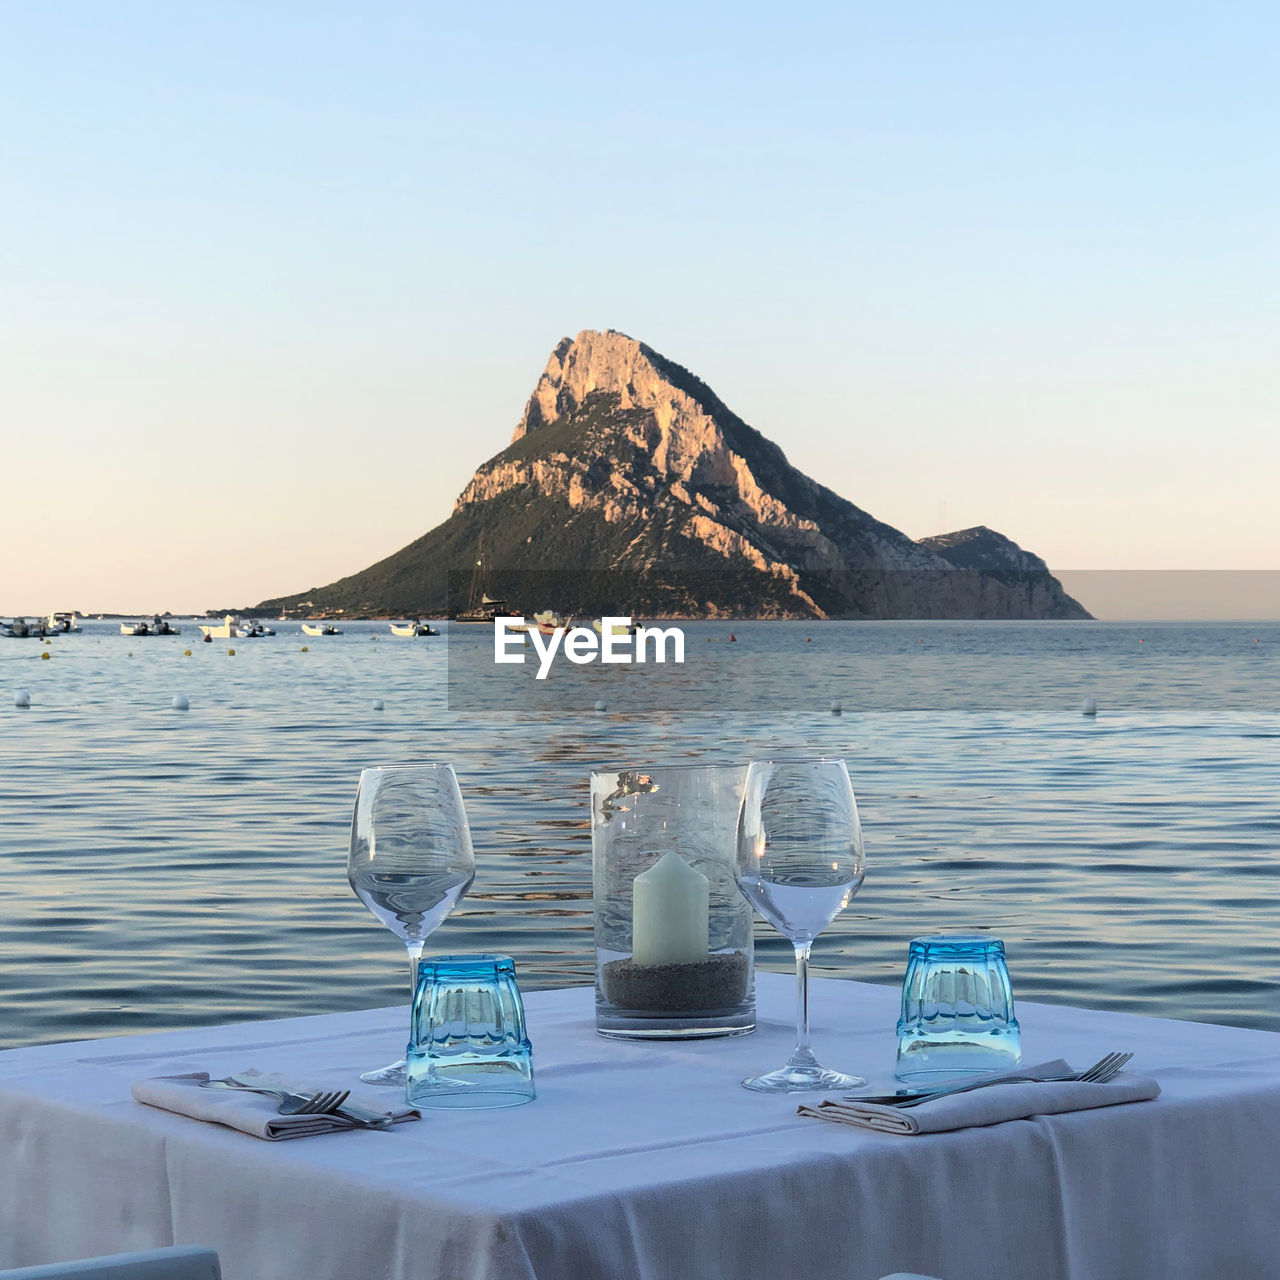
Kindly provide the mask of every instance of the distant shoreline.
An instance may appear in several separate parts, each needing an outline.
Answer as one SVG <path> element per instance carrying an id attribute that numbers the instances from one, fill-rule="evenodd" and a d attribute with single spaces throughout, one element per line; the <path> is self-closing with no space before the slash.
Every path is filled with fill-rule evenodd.
<path id="1" fill-rule="evenodd" d="M 1280 625 L 1280 612 L 1273 616 L 1124 616 L 1081 618 L 1018 619 L 1002 618 L 849 618 L 761 617 L 709 617 L 705 615 L 647 615 L 636 618 L 636 622 L 717 624 L 770 623 L 801 624 L 816 626 L 838 623 L 856 623 L 860 625 L 893 625 L 907 623 L 923 626 L 953 625 L 959 623 L 970 625 L 1047 624 L 1074 626 L 1090 622 L 1108 625 Z M 252 609 L 212 611 L 204 613 L 186 611 L 105 611 L 101 613 L 73 613 L 77 621 L 115 622 L 155 617 L 198 623 L 221 620 L 229 613 L 236 617 L 296 623 L 320 621 L 390 623 L 418 617 L 430 623 L 453 622 L 449 617 L 423 614 L 355 615 L 345 613 L 292 615 L 282 618 L 279 614 Z M 47 613 L 0 610 L 0 619 L 21 618 L 32 620 L 49 617 Z M 462 624 L 470 630 L 483 631 L 483 624 Z M 595 615 L 572 620 L 590 622 Z"/>

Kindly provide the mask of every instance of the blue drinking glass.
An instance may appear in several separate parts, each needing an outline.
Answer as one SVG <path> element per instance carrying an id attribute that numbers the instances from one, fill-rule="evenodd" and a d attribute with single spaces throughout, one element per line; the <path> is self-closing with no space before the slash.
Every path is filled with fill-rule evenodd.
<path id="1" fill-rule="evenodd" d="M 1002 940 L 984 935 L 935 935 L 911 940 L 903 988 L 895 1076 L 906 1082 L 926 1084 L 971 1074 L 1004 1071 L 1017 1067 L 1021 1059 L 1020 1035 Z"/>
<path id="2" fill-rule="evenodd" d="M 493 1108 L 519 1105 L 535 1098 L 531 1045 L 526 1032 L 524 1011 L 512 958 L 504 955 L 457 955 L 420 960 L 411 1014 L 411 1037 L 407 1050 L 407 1100 L 412 1106 L 446 1108 Z"/>

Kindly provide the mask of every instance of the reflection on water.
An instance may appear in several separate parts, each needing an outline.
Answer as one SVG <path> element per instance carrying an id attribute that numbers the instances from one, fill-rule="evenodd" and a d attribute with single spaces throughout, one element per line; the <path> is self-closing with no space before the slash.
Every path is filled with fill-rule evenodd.
<path id="1" fill-rule="evenodd" d="M 588 981 L 593 968 L 588 777 L 590 770 L 797 752 L 845 755 L 858 797 L 867 845 L 867 883 L 814 948 L 817 972 L 897 983 L 912 935 L 989 928 L 1005 939 L 1017 995 L 1280 1029 L 1280 716 L 1280 627 L 1251 625 L 1128 628 L 1102 624 L 738 624 L 687 628 L 714 660 L 681 673 L 690 688 L 714 688 L 731 661 L 734 698 L 715 709 L 703 689 L 684 712 L 641 714 L 562 693 L 556 706 L 538 712 L 495 696 L 487 710 L 447 711 L 444 639 L 393 640 L 381 625 L 345 623 L 342 638 L 289 636 L 204 645 L 187 636 L 130 641 L 108 623 L 53 641 L 47 663 L 34 642 L 0 642 L 0 1044 L 7 1045 L 403 1002 L 402 945 L 361 907 L 346 883 L 344 856 L 360 768 L 405 759 L 453 761 L 468 805 L 479 868 L 473 891 L 428 944 L 428 950 L 511 952 L 527 988 Z M 757 957 L 766 968 L 789 969 L 789 945 L 760 925 Z M 1083 696 L 1098 697 L 1097 720 L 1078 714 Z M 12 706 L 13 688 L 31 691 L 31 710 Z M 169 705 L 179 691 L 192 702 L 185 714 Z"/>

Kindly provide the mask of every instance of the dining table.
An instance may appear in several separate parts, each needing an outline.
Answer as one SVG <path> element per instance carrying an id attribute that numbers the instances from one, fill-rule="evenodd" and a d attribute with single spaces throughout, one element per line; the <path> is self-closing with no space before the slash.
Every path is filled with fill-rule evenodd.
<path id="1" fill-rule="evenodd" d="M 135 1101 L 130 1089 L 139 1079 L 188 1073 L 274 1072 L 337 1088 L 358 1088 L 358 1073 L 402 1054 L 409 1030 L 406 1006 L 20 1047 L 0 1053 L 0 1266 L 20 1266 L 172 1244 L 202 1244 L 218 1250 L 226 1280 L 736 1280 L 800 1276 L 808 1280 L 870 1280 L 907 1270 L 951 1280 L 1271 1280 L 1280 1275 L 1280 1033 L 1056 1005 L 1019 1003 L 1024 1059 L 1087 1065 L 1113 1049 L 1135 1054 L 1129 1069 L 1159 1081 L 1157 1099 L 913 1137 L 872 1132 L 797 1114 L 805 1095 L 766 1095 L 740 1088 L 741 1079 L 782 1064 L 795 1040 L 794 978 L 757 972 L 757 1030 L 737 1037 L 642 1041 L 599 1036 L 590 986 L 530 992 L 525 999 L 538 1097 L 511 1109 L 433 1110 L 386 1130 L 351 1130 L 275 1143 Z M 899 992 L 890 986 L 821 977 L 809 987 L 813 1045 L 825 1064 L 865 1076 L 872 1090 L 892 1088 Z"/>

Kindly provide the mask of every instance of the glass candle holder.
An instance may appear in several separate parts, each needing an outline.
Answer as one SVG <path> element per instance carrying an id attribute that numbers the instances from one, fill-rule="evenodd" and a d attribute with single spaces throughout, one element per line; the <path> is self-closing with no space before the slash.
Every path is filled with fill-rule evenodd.
<path id="1" fill-rule="evenodd" d="M 685 1038 L 744 1034 L 755 1028 L 752 909 L 738 889 L 735 876 L 736 825 L 746 767 L 690 765 L 592 773 L 591 782 L 597 1031 L 606 1036 L 625 1038 Z"/>
<path id="2" fill-rule="evenodd" d="M 903 988 L 895 1076 L 906 1082 L 925 1084 L 977 1073 L 1005 1071 L 1018 1067 L 1021 1057 L 1020 1035 L 1002 940 L 984 935 L 935 935 L 911 940 Z"/>

